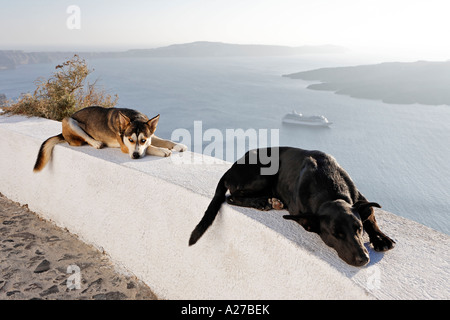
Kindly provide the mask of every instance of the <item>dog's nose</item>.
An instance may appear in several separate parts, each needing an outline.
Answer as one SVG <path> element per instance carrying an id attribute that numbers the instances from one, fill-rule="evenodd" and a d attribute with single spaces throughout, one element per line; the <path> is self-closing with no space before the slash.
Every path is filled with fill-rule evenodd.
<path id="1" fill-rule="evenodd" d="M 367 264 L 370 260 L 370 258 L 366 255 L 362 256 L 359 256 L 355 257 L 355 266 L 363 266 Z"/>
<path id="2" fill-rule="evenodd" d="M 132 157 L 134 159 L 138 159 L 140 156 L 138 152 L 133 152 Z"/>

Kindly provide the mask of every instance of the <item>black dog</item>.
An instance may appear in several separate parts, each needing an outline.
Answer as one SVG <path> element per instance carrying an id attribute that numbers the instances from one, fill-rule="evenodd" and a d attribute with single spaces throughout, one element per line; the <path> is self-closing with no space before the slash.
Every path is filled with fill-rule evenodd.
<path id="1" fill-rule="evenodd" d="M 376 251 L 386 251 L 394 247 L 395 242 L 379 230 L 372 207 L 381 207 L 376 203 L 367 201 L 365 197 L 360 193 L 347 173 L 336 161 L 333 157 L 319 151 L 310 151 L 288 147 L 257 149 L 248 152 L 229 169 L 219 181 L 215 194 L 202 219 L 191 234 L 189 245 L 194 245 L 212 223 L 225 199 L 229 204 L 255 208 L 261 210 L 279 209 L 283 206 L 291 213 L 282 217 L 291 220 L 295 220 L 308 231 L 317 233 L 327 245 L 335 249 L 340 257 L 350 265 L 363 266 L 369 262 L 369 255 L 363 243 L 362 236 L 363 227 L 367 233 L 373 246 Z M 259 160 L 263 151 L 266 156 L 274 158 L 278 163 L 278 171 L 271 175 L 262 175 L 260 170 L 269 166 Z M 230 196 L 226 199 L 226 190 L 230 190 Z"/>

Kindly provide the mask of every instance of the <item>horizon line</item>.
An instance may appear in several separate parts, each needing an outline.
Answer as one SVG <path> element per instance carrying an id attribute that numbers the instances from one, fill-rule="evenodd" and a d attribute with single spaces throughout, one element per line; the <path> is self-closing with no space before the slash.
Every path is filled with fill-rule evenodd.
<path id="1" fill-rule="evenodd" d="M 21 51 L 29 53 L 36 52 L 109 52 L 125 52 L 133 50 L 151 50 L 173 46 L 194 44 L 199 43 L 205 43 L 218 44 L 242 46 L 255 46 L 278 47 L 291 48 L 314 47 L 333 47 L 337 48 L 348 49 L 346 46 L 326 43 L 327 44 L 319 44 L 315 45 L 311 44 L 297 45 L 296 46 L 290 45 L 274 44 L 252 43 L 236 43 L 219 41 L 199 40 L 197 41 L 174 43 L 166 45 L 158 45 L 151 47 L 131 47 L 126 45 L 122 46 L 118 45 L 105 45 L 101 46 L 81 45 L 81 48 L 77 49 L 70 46 L 57 46 L 51 45 L 35 46 L 19 45 L 14 48 L 10 48 L 13 46 L 6 46 L 9 48 L 4 48 L 0 47 L 0 51 Z"/>

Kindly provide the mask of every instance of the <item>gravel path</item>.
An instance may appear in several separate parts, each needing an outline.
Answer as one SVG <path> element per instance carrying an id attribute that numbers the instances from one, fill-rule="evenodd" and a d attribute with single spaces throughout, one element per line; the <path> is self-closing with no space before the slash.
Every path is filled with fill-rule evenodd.
<path id="1" fill-rule="evenodd" d="M 119 299 L 158 299 L 146 285 L 135 277 L 115 267 L 108 257 L 93 247 L 84 243 L 72 234 L 39 217 L 25 206 L 21 206 L 0 194 L 0 300 L 15 299 L 86 299 L 90 300 Z"/>

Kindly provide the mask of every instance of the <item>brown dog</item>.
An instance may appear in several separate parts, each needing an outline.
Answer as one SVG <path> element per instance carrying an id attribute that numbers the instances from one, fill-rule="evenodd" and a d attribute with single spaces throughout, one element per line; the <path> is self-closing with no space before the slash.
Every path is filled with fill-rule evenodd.
<path id="1" fill-rule="evenodd" d="M 34 168 L 35 173 L 42 170 L 51 158 L 51 154 L 54 147 L 58 143 L 66 141 L 72 146 L 79 146 L 87 143 L 97 149 L 104 147 L 104 146 L 121 148 L 122 152 L 127 153 L 133 159 L 137 159 L 146 154 L 164 157 L 171 156 L 171 150 L 183 152 L 188 149 L 185 145 L 166 140 L 159 138 L 154 135 L 159 118 L 158 115 L 150 119 L 143 114 L 135 110 L 123 108 L 106 108 L 95 106 L 82 109 L 71 116 L 63 119 L 62 124 L 62 133 L 49 138 L 41 145 Z"/>

